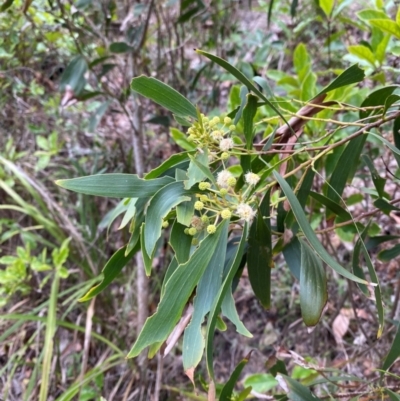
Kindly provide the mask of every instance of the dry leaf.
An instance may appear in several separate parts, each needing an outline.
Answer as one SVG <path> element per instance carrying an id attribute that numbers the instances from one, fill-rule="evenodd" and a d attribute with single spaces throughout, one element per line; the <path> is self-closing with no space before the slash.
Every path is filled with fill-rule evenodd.
<path id="1" fill-rule="evenodd" d="M 336 342 L 339 345 L 343 344 L 343 338 L 347 331 L 349 327 L 350 319 L 354 317 L 354 312 L 350 309 L 342 308 L 339 314 L 335 319 L 333 322 L 332 327 L 333 334 Z"/>

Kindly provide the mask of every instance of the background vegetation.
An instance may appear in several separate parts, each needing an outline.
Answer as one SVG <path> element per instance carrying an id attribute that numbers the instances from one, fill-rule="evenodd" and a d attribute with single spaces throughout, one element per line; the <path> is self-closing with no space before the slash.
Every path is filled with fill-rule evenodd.
<path id="1" fill-rule="evenodd" d="M 220 321 L 214 340 L 216 392 L 219 399 L 315 399 L 310 390 L 321 399 L 399 399 L 399 323 L 400 306 L 398 186 L 400 151 L 399 89 L 400 15 L 396 1 L 223 1 L 168 1 L 150 0 L 146 2 L 7 0 L 0 7 L 0 128 L 0 308 L 0 391 L 3 400 L 142 400 L 207 399 L 209 380 L 204 362 L 199 365 L 194 376 L 195 388 L 184 373 L 180 340 L 166 357 L 125 359 L 148 315 L 156 311 L 166 269 L 173 255 L 164 242 L 153 261 L 151 281 L 146 278 L 141 256 L 132 258 L 109 286 L 90 302 L 78 302 L 101 278 L 102 269 L 113 254 L 129 242 L 134 211 L 127 202 L 72 193 L 54 185 L 56 180 L 103 173 L 135 173 L 142 176 L 181 150 L 190 148 L 183 126 L 169 112 L 131 90 L 131 79 L 144 73 L 172 86 L 210 117 L 224 115 L 246 103 L 242 81 L 192 49 L 200 48 L 226 60 L 267 95 L 288 119 L 297 117 L 311 146 L 324 146 L 328 136 L 338 131 L 337 142 L 363 129 L 364 144 L 338 147 L 317 162 L 312 194 L 303 205 L 311 226 L 334 259 L 358 275 L 358 257 L 369 268 L 369 258 L 360 245 L 364 242 L 374 266 L 367 273 L 372 282 L 374 273 L 379 277 L 381 304 L 373 288 L 360 287 L 329 269 L 328 302 L 318 325 L 311 331 L 303 324 L 295 262 L 299 258 L 278 222 L 272 273 L 271 305 L 267 311 L 258 300 L 245 269 L 234 294 L 238 315 L 254 337 L 240 337 L 232 323 Z M 321 112 L 306 103 L 355 62 L 367 78 L 354 80 L 325 99 L 336 101 Z M 285 123 L 266 107 L 259 107 L 254 119 L 259 143 Z M 288 163 L 291 170 L 310 159 L 299 152 Z M 280 202 L 286 228 L 293 228 L 294 216 L 287 218 Z M 299 172 L 289 183 L 295 190 L 302 176 Z M 279 386 L 275 377 L 278 372 L 288 378 Z M 238 131 L 246 129 L 238 121 Z M 385 321 L 383 332 L 376 336 Z"/>

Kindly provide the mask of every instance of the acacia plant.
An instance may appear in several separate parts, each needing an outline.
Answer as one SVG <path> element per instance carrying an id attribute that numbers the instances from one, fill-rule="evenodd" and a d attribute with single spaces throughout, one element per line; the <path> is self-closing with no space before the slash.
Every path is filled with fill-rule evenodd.
<path id="1" fill-rule="evenodd" d="M 137 357 L 146 347 L 150 358 L 158 352 L 168 353 L 183 332 L 183 363 L 185 371 L 191 379 L 204 353 L 209 377 L 209 392 L 212 398 L 215 391 L 215 380 L 213 362 L 213 340 L 215 330 L 224 326 L 223 318 L 230 320 L 242 336 L 252 336 L 239 318 L 232 295 L 246 265 L 254 294 L 266 309 L 271 306 L 271 273 L 282 254 L 294 276 L 299 280 L 301 313 L 304 323 L 311 328 L 319 322 L 328 298 L 327 277 L 336 277 L 325 266 L 358 285 L 360 292 L 375 300 L 378 318 L 377 336 L 382 335 L 385 317 L 379 282 L 366 245 L 367 238 L 373 236 L 382 242 L 396 239 L 379 236 L 373 221 L 375 217 L 394 208 L 398 200 L 385 191 L 386 180 L 378 174 L 368 152 L 371 143 L 389 148 L 399 164 L 400 160 L 400 112 L 396 85 L 359 92 L 366 75 L 357 63 L 344 70 L 335 70 L 336 76 L 324 87 L 318 87 L 305 45 L 301 44 L 295 49 L 294 60 L 299 86 L 297 98 L 274 96 L 266 80 L 258 76 L 252 81 L 226 61 L 202 50 L 195 51 L 222 67 L 243 85 L 231 91 L 231 110 L 222 115 L 203 115 L 200 105 L 194 105 L 178 92 L 154 78 L 140 76 L 132 79 L 131 90 L 170 110 L 184 131 L 174 130 L 184 151 L 174 155 L 141 178 L 133 174 L 104 174 L 57 181 L 58 185 L 77 192 L 99 196 L 122 198 L 127 218 L 131 220 L 129 242 L 114 254 L 103 269 L 102 281 L 88 292 L 81 300 L 87 301 L 105 289 L 134 255 L 141 250 L 147 276 L 152 275 L 152 264 L 166 238 L 173 254 L 165 273 L 157 310 L 146 322 L 127 357 Z M 376 209 L 354 217 L 346 202 L 346 184 L 365 166 L 369 169 L 375 189 L 370 191 Z M 323 233 L 345 230 L 356 238 L 350 267 L 341 263 L 322 245 Z M 323 211 L 323 228 L 312 226 L 312 212 L 318 208 Z M 300 391 L 289 377 L 282 375 L 292 392 Z M 387 127 L 393 127 L 394 145 L 387 135 Z M 400 253 L 398 245 L 391 250 L 394 256 Z M 316 181 L 323 182 L 322 188 L 316 189 Z"/>

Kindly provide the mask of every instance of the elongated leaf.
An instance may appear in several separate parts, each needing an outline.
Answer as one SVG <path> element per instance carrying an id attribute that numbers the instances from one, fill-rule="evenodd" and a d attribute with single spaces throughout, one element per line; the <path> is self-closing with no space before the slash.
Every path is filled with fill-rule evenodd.
<path id="1" fill-rule="evenodd" d="M 387 371 L 392 365 L 396 360 L 396 359 L 400 357 L 400 324 L 398 324 L 397 327 L 397 331 L 390 349 L 382 365 L 382 369 L 383 371 Z M 383 374 L 382 372 L 381 375 Z"/>
<path id="2" fill-rule="evenodd" d="M 220 237 L 216 246 L 216 250 L 197 286 L 196 293 L 193 304 L 194 310 L 191 322 L 187 327 L 184 334 L 183 347 L 183 362 L 184 370 L 186 371 L 197 366 L 201 360 L 204 351 L 205 341 L 202 331 L 202 326 L 205 315 L 209 312 L 220 287 L 222 282 L 222 274 L 225 261 L 227 241 L 227 236 L 228 232 L 226 227 L 226 230 Z"/>
<path id="3" fill-rule="evenodd" d="M 154 195 L 154 197 L 150 200 L 146 215 L 146 225 L 144 230 L 145 246 L 146 251 L 149 256 L 152 257 L 156 244 L 161 234 L 162 223 L 164 218 L 172 208 L 184 201 L 191 201 L 191 192 L 184 189 L 183 182 L 173 182 L 164 187 Z"/>
<path id="4" fill-rule="evenodd" d="M 170 240 L 170 244 L 174 251 L 177 261 L 181 264 L 185 263 L 189 258 L 190 252 L 190 248 L 192 237 L 184 233 L 186 227 L 178 222 L 175 222 L 172 228 L 171 233 Z"/>
<path id="5" fill-rule="evenodd" d="M 150 99 L 180 117 L 191 117 L 197 120 L 197 112 L 195 106 L 188 100 L 178 92 L 169 86 L 154 78 L 148 77 L 142 75 L 131 80 L 131 89 L 143 96 Z"/>
<path id="6" fill-rule="evenodd" d="M 196 146 L 192 143 L 190 143 L 187 139 L 187 135 L 175 128 L 170 128 L 171 136 L 177 145 L 184 149 L 188 151 L 192 151 L 196 149 Z"/>
<path id="7" fill-rule="evenodd" d="M 380 197 L 384 197 L 385 196 L 384 192 L 385 182 L 386 184 L 386 179 L 382 178 L 379 174 L 374 165 L 372 161 L 369 157 L 368 155 L 362 155 L 362 158 L 368 167 L 370 171 L 372 180 L 373 180 L 374 185 Z"/>
<path id="8" fill-rule="evenodd" d="M 320 92 L 316 97 L 322 94 L 327 93 L 335 89 L 345 86 L 360 82 L 364 79 L 365 75 L 364 70 L 360 69 L 357 64 L 355 64 L 348 68 L 333 81 Z"/>
<path id="9" fill-rule="evenodd" d="M 319 193 L 313 192 L 315 191 L 310 191 L 310 196 L 320 203 L 328 208 L 331 212 L 345 220 L 349 220 L 352 218 L 351 217 L 350 213 L 337 203 L 333 201 L 329 198 Z"/>
<path id="10" fill-rule="evenodd" d="M 399 87 L 392 84 L 392 86 L 387 86 L 376 90 L 369 94 L 365 100 L 362 103 L 360 107 L 363 108 L 363 107 L 380 106 L 384 106 L 389 96 L 391 96 L 394 91 Z M 360 118 L 363 119 L 382 110 L 373 110 L 375 109 L 368 110 L 363 111 L 362 109 L 360 112 Z"/>
<path id="11" fill-rule="evenodd" d="M 240 106 L 236 114 L 235 115 L 234 122 L 232 122 L 236 125 L 239 121 L 242 116 L 243 111 L 245 106 L 246 106 L 247 100 L 247 95 L 249 92 L 248 88 L 245 86 L 241 86 L 239 96 L 241 101 L 240 102 Z"/>
<path id="12" fill-rule="evenodd" d="M 249 361 L 251 355 L 251 351 L 244 359 L 239 362 L 239 363 L 235 368 L 230 377 L 222 389 L 220 394 L 219 401 L 231 401 L 232 399 L 233 394 L 232 394 L 235 386 L 244 368 L 247 364 Z"/>
<path id="13" fill-rule="evenodd" d="M 252 149 L 254 133 L 253 130 L 253 121 L 257 111 L 257 97 L 251 94 L 247 94 L 247 102 L 245 107 L 243 111 L 243 121 L 244 127 L 243 132 L 246 139 L 246 149 Z"/>
<path id="14" fill-rule="evenodd" d="M 339 159 L 329 181 L 329 185 L 327 191 L 327 198 L 334 202 L 338 203 L 345 187 L 347 181 L 351 179 L 353 176 L 360 160 L 360 156 L 367 138 L 366 134 L 353 139 L 349 142 L 339 158 Z"/>
<path id="15" fill-rule="evenodd" d="M 192 195 L 190 200 L 189 201 L 183 202 L 178 205 L 177 204 L 176 211 L 177 221 L 182 224 L 188 227 L 190 226 L 191 221 L 194 214 L 194 206 L 196 199 L 194 195 Z"/>
<path id="16" fill-rule="evenodd" d="M 400 100 L 400 96 L 396 94 L 392 94 L 386 98 L 385 104 L 383 112 L 383 115 L 386 115 L 387 110 L 394 104 L 396 106 L 392 106 L 394 107 L 399 105 L 394 103 L 396 103 Z"/>
<path id="17" fill-rule="evenodd" d="M 145 175 L 145 180 L 155 179 L 156 178 L 163 175 L 167 172 L 175 167 L 176 168 L 182 168 L 180 167 L 184 162 L 189 160 L 189 156 L 188 153 L 184 152 L 185 153 L 181 153 L 175 154 L 170 157 L 160 165 Z M 173 177 L 176 174 L 172 174 Z"/>
<path id="18" fill-rule="evenodd" d="M 289 399 L 293 401 L 322 401 L 311 392 L 309 389 L 290 377 L 282 374 L 277 376 L 278 381 L 284 380 L 289 391 L 287 395 L 288 395 Z"/>
<path id="19" fill-rule="evenodd" d="M 140 244 L 139 241 L 133 250 L 125 257 L 125 253 L 126 247 L 120 248 L 109 260 L 104 267 L 102 271 L 102 275 L 103 279 L 99 284 L 91 288 L 83 297 L 79 299 L 79 302 L 84 302 L 89 300 L 101 292 L 111 284 L 111 283 L 132 258 L 136 252 L 140 249 Z"/>
<path id="20" fill-rule="evenodd" d="M 146 276 L 150 276 L 152 268 L 152 258 L 147 255 L 145 243 L 145 238 L 143 234 L 143 233 L 145 229 L 145 223 L 143 223 L 140 229 L 140 233 L 141 241 L 140 240 L 141 246 L 141 250 L 143 262 L 145 270 Z"/>
<path id="21" fill-rule="evenodd" d="M 217 186 L 215 178 L 211 172 L 209 166 L 208 168 L 208 163 L 207 165 L 200 163 L 200 161 L 198 159 L 191 156 L 190 155 L 191 163 L 192 161 L 194 165 L 196 165 L 198 169 L 202 172 L 203 176 L 203 177 L 207 177 L 214 185 L 215 186 Z"/>
<path id="22" fill-rule="evenodd" d="M 294 236 L 289 243 L 285 245 L 282 252 L 286 262 L 291 272 L 296 279 L 300 281 L 301 259 L 301 247 L 300 242 L 297 236 Z"/>
<path id="23" fill-rule="evenodd" d="M 300 281 L 300 303 L 302 316 L 304 323 L 308 326 L 314 326 L 318 323 L 327 300 L 327 286 L 326 275 L 321 260 L 315 253 L 304 241 L 301 241 L 301 258 Z"/>
<path id="24" fill-rule="evenodd" d="M 111 43 L 109 47 L 110 52 L 115 53 L 124 53 L 129 52 L 135 50 L 125 42 L 113 42 L 115 43 Z"/>
<path id="25" fill-rule="evenodd" d="M 388 262 L 396 258 L 400 255 L 400 244 L 398 244 L 389 249 L 384 250 L 380 252 L 379 251 L 378 258 L 379 260 Z"/>
<path id="26" fill-rule="evenodd" d="M 227 269 L 227 273 L 225 278 L 215 299 L 208 318 L 206 336 L 206 354 L 207 368 L 209 375 L 212 380 L 214 379 L 213 356 L 213 338 L 217 320 L 221 305 L 226 294 L 232 284 L 233 279 L 240 264 L 244 251 L 248 229 L 247 223 L 246 222 L 239 245 L 237 248 L 235 255 Z"/>
<path id="27" fill-rule="evenodd" d="M 375 248 L 382 243 L 389 241 L 394 240 L 400 239 L 400 236 L 392 235 L 384 235 L 380 236 L 377 236 L 369 238 L 366 243 L 366 248 L 367 250 L 371 250 Z"/>
<path id="28" fill-rule="evenodd" d="M 335 0 L 319 0 L 319 4 L 321 8 L 324 12 L 327 17 L 328 17 L 331 15 L 335 2 Z"/>
<path id="29" fill-rule="evenodd" d="M 391 401 L 400 401 L 400 395 L 395 393 L 391 390 L 389 389 L 385 389 L 385 391 L 388 395 Z"/>
<path id="30" fill-rule="evenodd" d="M 374 9 L 366 9 L 357 13 L 357 14 L 359 18 L 367 21 L 371 19 L 390 19 L 386 14 L 384 11 L 382 11 Z"/>
<path id="31" fill-rule="evenodd" d="M 369 225 L 367 225 L 361 234 L 356 243 L 354 247 L 352 261 L 352 266 L 354 274 L 358 277 L 362 279 L 365 279 L 365 275 L 360 265 L 360 253 L 363 246 L 363 242 L 365 239 L 368 233 Z M 359 283 L 357 283 L 358 286 L 363 293 L 367 296 L 370 294 L 367 286 L 363 284 Z"/>
<path id="32" fill-rule="evenodd" d="M 242 335 L 246 337 L 252 338 L 253 336 L 245 326 L 241 320 L 238 314 L 233 296 L 232 291 L 229 289 L 221 305 L 221 313 L 234 324 L 237 332 Z"/>
<path id="33" fill-rule="evenodd" d="M 214 235 L 208 235 L 200 244 L 198 248 L 187 262 L 179 265 L 166 283 L 164 295 L 160 302 L 154 315 L 147 319 L 145 324 L 136 341 L 126 358 L 131 358 L 137 356 L 145 348 L 155 343 L 164 342 L 180 318 L 185 305 L 204 272 L 214 254 L 220 236 L 226 234 L 228 223 L 225 219 L 218 227 Z"/>
<path id="34" fill-rule="evenodd" d="M 188 180 L 185 183 L 185 189 L 189 189 L 195 184 L 203 180 L 206 176 L 204 172 L 204 169 L 207 169 L 208 163 L 208 154 L 207 149 L 204 149 L 203 152 L 199 152 L 193 157 L 191 159 L 187 173 Z M 203 170 L 199 165 L 205 166 L 204 167 Z"/>
<path id="35" fill-rule="evenodd" d="M 284 117 L 280 112 L 268 99 L 245 75 L 236 68 L 230 64 L 226 61 L 216 56 L 202 50 L 196 49 L 196 52 L 208 58 L 219 65 L 234 76 L 236 78 L 250 90 L 254 92 L 258 96 L 267 103 L 267 105 L 273 109 L 291 129 L 290 125 L 288 123 Z"/>
<path id="36" fill-rule="evenodd" d="M 253 76 L 253 81 L 254 81 L 263 89 L 266 94 L 267 95 L 272 98 L 274 97 L 274 95 L 270 86 L 267 80 L 266 79 L 259 76 L 255 76 L 254 78 Z"/>
<path id="37" fill-rule="evenodd" d="M 78 95 L 83 89 L 86 83 L 86 80 L 84 76 L 88 68 L 87 63 L 84 57 L 79 55 L 72 60 L 65 69 L 61 77 L 60 82 L 60 89 L 63 91 L 68 88 L 73 91 L 73 95 Z"/>
<path id="38" fill-rule="evenodd" d="M 400 27 L 396 22 L 389 19 L 383 18 L 385 19 L 370 19 L 369 22 L 372 25 L 384 31 L 389 33 L 394 36 L 398 39 L 400 39 Z"/>
<path id="39" fill-rule="evenodd" d="M 378 329 L 377 338 L 381 337 L 383 332 L 384 320 L 385 319 L 381 291 L 378 277 L 362 238 L 361 237 L 362 243 L 362 249 L 364 258 L 368 269 L 369 275 L 372 281 L 377 284 L 374 288 L 374 293 L 376 305 L 378 313 L 378 319 L 379 325 Z"/>
<path id="40" fill-rule="evenodd" d="M 133 248 L 135 247 L 139 240 L 142 223 L 144 222 L 145 216 L 145 209 L 149 198 L 140 198 L 136 203 L 136 213 L 130 224 L 129 231 L 131 234 L 129 241 L 126 248 L 125 255 L 128 255 Z"/>
<path id="41" fill-rule="evenodd" d="M 400 156 L 400 148 L 398 148 L 384 138 L 372 132 L 369 132 L 369 136 L 370 135 L 376 138 L 384 144 L 393 152 L 395 156 Z M 400 164 L 400 158 L 399 160 L 399 166 Z"/>
<path id="42" fill-rule="evenodd" d="M 269 308 L 271 295 L 270 291 L 271 281 L 272 255 L 272 244 L 269 214 L 270 191 L 269 189 L 263 200 L 258 213 L 251 226 L 248 240 L 247 263 L 249 278 L 252 288 L 256 296 L 265 308 Z"/>
<path id="43" fill-rule="evenodd" d="M 5 0 L 0 7 L 0 12 L 4 12 L 6 10 L 13 4 L 14 0 Z"/>
<path id="44" fill-rule="evenodd" d="M 310 225 L 298 200 L 290 187 L 284 179 L 274 170 L 274 175 L 283 190 L 292 209 L 296 219 L 306 238 L 312 247 L 322 260 L 338 273 L 343 276 L 353 281 L 368 284 L 365 280 L 360 279 L 345 269 L 331 257 L 323 247 Z"/>
<path id="45" fill-rule="evenodd" d="M 100 174 L 70 179 L 60 180 L 56 181 L 56 184 L 66 189 L 83 194 L 108 197 L 123 198 L 144 198 L 152 196 L 162 188 L 174 180 L 169 177 L 164 177 L 152 180 L 146 180 L 140 179 L 136 174 Z"/>
<path id="46" fill-rule="evenodd" d="M 371 50 L 367 46 L 361 45 L 354 45 L 352 46 L 348 46 L 348 50 L 350 54 L 354 55 L 361 59 L 366 61 L 370 64 L 371 64 L 374 69 L 375 67 L 375 57 Z"/>

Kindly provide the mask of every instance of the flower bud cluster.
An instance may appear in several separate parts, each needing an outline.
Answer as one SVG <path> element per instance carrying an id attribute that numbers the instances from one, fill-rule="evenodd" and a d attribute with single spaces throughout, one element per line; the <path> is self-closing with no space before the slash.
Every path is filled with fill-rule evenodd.
<path id="1" fill-rule="evenodd" d="M 224 156 L 225 160 L 229 157 L 226 153 L 234 147 L 233 139 L 228 136 L 236 130 L 236 126 L 232 123 L 232 119 L 229 117 L 217 117 L 209 118 L 201 114 L 201 121 L 196 121 L 188 130 L 188 140 L 193 143 L 202 148 L 208 148 L 210 157 L 215 159 L 218 153 L 225 152 Z"/>

